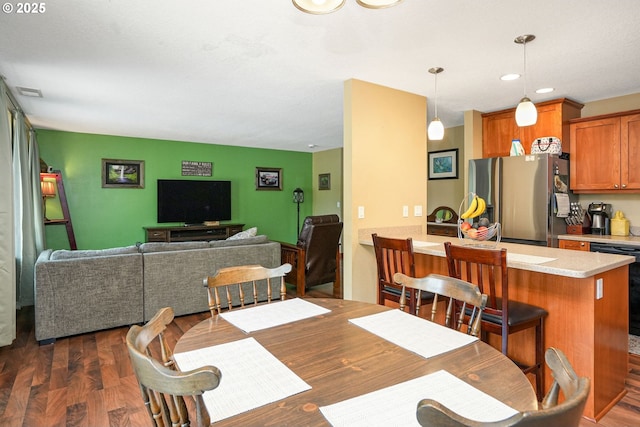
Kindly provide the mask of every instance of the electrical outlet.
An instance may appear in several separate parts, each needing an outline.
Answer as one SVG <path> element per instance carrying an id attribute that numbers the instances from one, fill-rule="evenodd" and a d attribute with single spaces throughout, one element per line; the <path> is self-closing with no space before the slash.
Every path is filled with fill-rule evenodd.
<path id="1" fill-rule="evenodd" d="M 422 206 L 420 205 L 415 205 L 414 208 L 414 216 L 417 217 L 421 217 L 422 215 Z"/>
<path id="2" fill-rule="evenodd" d="M 407 217 L 409 216 L 409 207 L 407 206 L 403 206 L 402 209 L 402 216 L 406 218 Z"/>
<path id="3" fill-rule="evenodd" d="M 603 280 L 602 278 L 598 278 L 596 281 L 596 299 L 602 299 L 603 297 Z"/>
<path id="4" fill-rule="evenodd" d="M 359 206 L 358 209 L 358 218 L 361 219 L 365 218 L 365 211 L 364 206 Z"/>

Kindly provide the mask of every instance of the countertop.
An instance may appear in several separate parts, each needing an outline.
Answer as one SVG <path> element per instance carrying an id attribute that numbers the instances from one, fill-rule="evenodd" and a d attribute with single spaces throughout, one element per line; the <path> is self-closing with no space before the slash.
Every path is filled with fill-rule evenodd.
<path id="1" fill-rule="evenodd" d="M 562 240 L 584 241 L 589 242 L 609 244 L 629 245 L 636 246 L 640 247 L 640 236 L 617 236 L 607 235 L 585 234 L 566 234 L 564 235 L 559 235 L 558 238 Z"/>
<path id="2" fill-rule="evenodd" d="M 568 277 L 585 278 L 635 262 L 635 258 L 630 256 L 570 250 L 519 244 L 487 242 L 486 247 L 495 248 L 507 248 L 507 265 L 512 268 Z M 444 247 L 443 243 L 449 241 L 456 245 L 465 244 L 472 242 L 456 238 L 415 233 L 411 233 L 400 227 L 399 229 L 387 228 L 360 230 L 359 235 L 359 243 L 363 245 L 372 246 L 371 232 L 377 232 L 380 236 L 400 238 L 413 238 L 414 252 L 435 256 L 445 257 Z M 585 235 L 567 235 L 573 237 L 585 237 Z M 596 236 L 601 239 L 614 236 Z"/>

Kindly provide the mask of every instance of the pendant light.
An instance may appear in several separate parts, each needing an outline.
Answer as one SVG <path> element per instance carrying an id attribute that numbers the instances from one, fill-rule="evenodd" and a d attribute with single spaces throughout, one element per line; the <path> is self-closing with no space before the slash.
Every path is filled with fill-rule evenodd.
<path id="1" fill-rule="evenodd" d="M 524 83 L 524 95 L 516 109 L 516 122 L 519 127 L 529 126 L 535 124 L 537 121 L 537 110 L 535 106 L 527 96 L 526 93 L 526 81 L 527 77 L 526 64 L 526 44 L 534 40 L 536 36 L 532 35 L 525 35 L 517 37 L 514 41 L 515 43 L 523 45 L 524 57 L 524 65 L 523 69 Z"/>
<path id="2" fill-rule="evenodd" d="M 334 12 L 338 10 L 344 6 L 346 0 L 292 0 L 294 6 L 303 12 L 311 14 L 326 14 Z M 380 9 L 393 6 L 401 2 L 403 0 L 356 0 L 360 6 L 371 9 Z"/>
<path id="3" fill-rule="evenodd" d="M 445 70 L 440 67 L 429 68 L 428 72 L 434 74 L 435 78 L 435 115 L 428 127 L 428 140 L 438 141 L 443 139 L 444 135 L 444 127 L 438 116 L 438 108 L 437 85 L 437 75 Z"/>

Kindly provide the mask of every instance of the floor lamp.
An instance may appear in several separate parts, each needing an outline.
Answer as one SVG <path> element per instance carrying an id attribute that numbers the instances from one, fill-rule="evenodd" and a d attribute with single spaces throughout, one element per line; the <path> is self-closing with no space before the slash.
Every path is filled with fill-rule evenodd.
<path id="1" fill-rule="evenodd" d="M 304 202 L 304 193 L 302 189 L 298 187 L 293 192 L 293 202 L 297 204 L 297 236 L 299 236 L 300 232 L 300 204 Z"/>

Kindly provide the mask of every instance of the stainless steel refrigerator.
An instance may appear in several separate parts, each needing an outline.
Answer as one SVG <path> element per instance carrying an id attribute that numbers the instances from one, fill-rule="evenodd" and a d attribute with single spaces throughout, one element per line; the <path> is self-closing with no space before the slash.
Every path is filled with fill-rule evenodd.
<path id="1" fill-rule="evenodd" d="M 486 199 L 487 207 L 486 215 L 491 222 L 501 222 L 501 241 L 558 247 L 558 235 L 566 233 L 566 223 L 564 218 L 558 216 L 558 209 L 562 216 L 567 203 L 575 202 L 574 196 L 568 188 L 569 182 L 569 161 L 556 155 L 542 154 L 520 156 L 477 159 L 469 161 L 468 182 L 468 190 Z M 556 193 L 562 194 L 557 199 Z"/>

